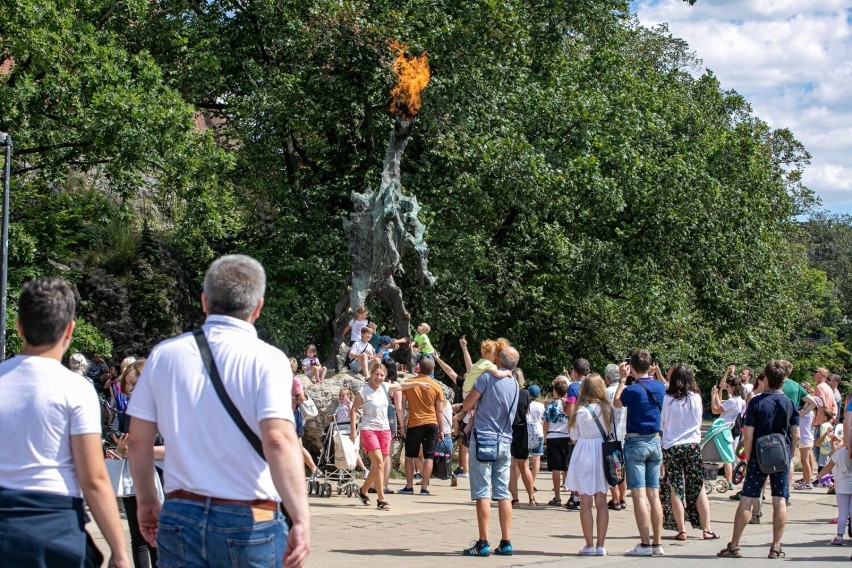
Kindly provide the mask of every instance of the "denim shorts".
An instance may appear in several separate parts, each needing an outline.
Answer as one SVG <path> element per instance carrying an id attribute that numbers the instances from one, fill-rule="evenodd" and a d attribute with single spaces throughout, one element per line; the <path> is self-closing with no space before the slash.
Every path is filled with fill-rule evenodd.
<path id="1" fill-rule="evenodd" d="M 529 451 L 530 456 L 542 456 L 544 453 L 544 438 L 541 438 L 540 441 L 539 445 L 535 448 L 534 449 L 530 449 L 530 453 Z"/>
<path id="2" fill-rule="evenodd" d="M 510 449 L 510 441 L 500 440 L 498 444 L 497 460 L 493 462 L 481 462 L 476 459 L 476 445 L 475 436 L 471 436 L 470 441 L 469 464 L 470 491 L 472 500 L 487 499 L 507 500 L 511 498 L 509 487 L 511 458 Z"/>
<path id="3" fill-rule="evenodd" d="M 286 549 L 288 530 L 282 512 L 232 505 L 216 505 L 182 499 L 167 499 L 163 506 L 157 530 L 158 568 L 174 568 L 190 565 L 206 566 L 213 562 L 219 566 L 236 566 L 248 568 L 276 566 L 281 565 Z"/>
<path id="4" fill-rule="evenodd" d="M 624 452 L 627 480 L 627 489 L 643 488 L 658 489 L 660 485 L 660 468 L 662 461 L 661 439 L 656 435 L 627 437 L 624 443 Z"/>

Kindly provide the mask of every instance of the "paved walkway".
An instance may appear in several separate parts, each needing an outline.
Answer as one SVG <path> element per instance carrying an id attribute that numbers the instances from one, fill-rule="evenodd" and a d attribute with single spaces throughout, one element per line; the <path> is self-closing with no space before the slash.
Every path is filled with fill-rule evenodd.
<path id="1" fill-rule="evenodd" d="M 779 561 L 766 559 L 771 535 L 771 505 L 765 505 L 762 525 L 748 525 L 742 544 L 743 560 L 725 560 L 714 557 L 730 538 L 735 504 L 726 494 L 714 493 L 710 498 L 712 527 L 722 538 L 712 541 L 701 540 L 701 530 L 688 530 L 688 541 L 675 541 L 673 531 L 665 531 L 663 544 L 667 556 L 652 559 L 625 557 L 623 553 L 638 542 L 630 499 L 627 511 L 611 512 L 606 546 L 609 557 L 577 557 L 576 553 L 583 545 L 578 513 L 545 506 L 534 508 L 522 507 L 513 511 L 512 539 L 516 554 L 511 558 L 491 557 L 487 559 L 463 558 L 459 553 L 477 534 L 474 506 L 470 500 L 467 479 L 460 479 L 458 487 L 451 487 L 449 481 L 432 482 L 430 497 L 388 495 L 392 510 L 384 512 L 363 505 L 355 498 L 334 495 L 329 498 L 311 497 L 313 527 L 311 556 L 308 565 L 315 568 L 333 567 L 348 568 L 386 566 L 392 563 L 400 567 L 442 567 L 467 563 L 494 566 L 574 566 L 577 562 L 602 566 L 648 563 L 696 567 L 712 566 L 717 568 L 734 563 L 753 568 L 778 565 Z M 795 562 L 805 566 L 849 565 L 852 546 L 828 546 L 836 528 L 827 522 L 836 514 L 834 497 L 820 489 L 812 491 L 794 491 L 783 542 L 787 557 L 783 562 Z M 551 497 L 549 473 L 542 473 L 536 483 L 540 500 L 545 503 Z M 491 540 L 494 545 L 500 540 L 496 506 L 492 507 Z M 104 542 L 94 525 L 89 526 L 101 547 Z M 404 485 L 401 481 L 391 480 L 391 488 L 398 489 Z"/>

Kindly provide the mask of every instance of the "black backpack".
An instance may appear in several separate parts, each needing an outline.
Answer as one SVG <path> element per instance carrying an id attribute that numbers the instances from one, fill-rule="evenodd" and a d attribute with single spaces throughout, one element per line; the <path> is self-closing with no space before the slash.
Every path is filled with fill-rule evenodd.
<path id="1" fill-rule="evenodd" d="M 741 437 L 744 425 L 744 419 L 742 413 L 738 413 L 735 420 L 732 425 L 730 430 L 733 438 L 735 439 Z"/>
<path id="2" fill-rule="evenodd" d="M 756 452 L 758 465 L 761 471 L 765 474 L 771 474 L 783 472 L 789 468 L 791 457 L 788 452 L 786 438 L 786 434 L 776 433 L 772 433 L 759 437 L 756 441 Z M 782 395 L 781 399 L 785 407 L 787 420 L 786 425 L 788 429 L 793 409 L 792 403 L 787 397 Z"/>

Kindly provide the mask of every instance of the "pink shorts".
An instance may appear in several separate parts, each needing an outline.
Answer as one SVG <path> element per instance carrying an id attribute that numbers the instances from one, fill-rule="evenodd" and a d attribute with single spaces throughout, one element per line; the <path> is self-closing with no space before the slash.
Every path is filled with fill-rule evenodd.
<path id="1" fill-rule="evenodd" d="M 369 452 L 380 449 L 382 455 L 387 456 L 390 452 L 391 434 L 390 430 L 375 431 L 371 430 L 361 430 L 361 444 L 364 451 Z"/>

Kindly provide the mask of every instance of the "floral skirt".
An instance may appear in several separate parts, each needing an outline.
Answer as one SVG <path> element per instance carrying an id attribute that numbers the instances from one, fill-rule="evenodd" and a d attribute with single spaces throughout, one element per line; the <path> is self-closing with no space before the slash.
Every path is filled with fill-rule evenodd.
<path id="1" fill-rule="evenodd" d="M 684 506 L 685 512 L 685 521 L 691 523 L 693 528 L 701 528 L 701 522 L 697 507 L 697 502 L 703 488 L 703 481 L 702 458 L 699 443 L 677 445 L 663 451 L 663 461 L 665 469 L 665 475 L 660 484 L 660 495 L 662 503 L 664 516 L 664 528 L 668 530 L 677 530 L 677 526 L 672 509 L 672 489 Z"/>

